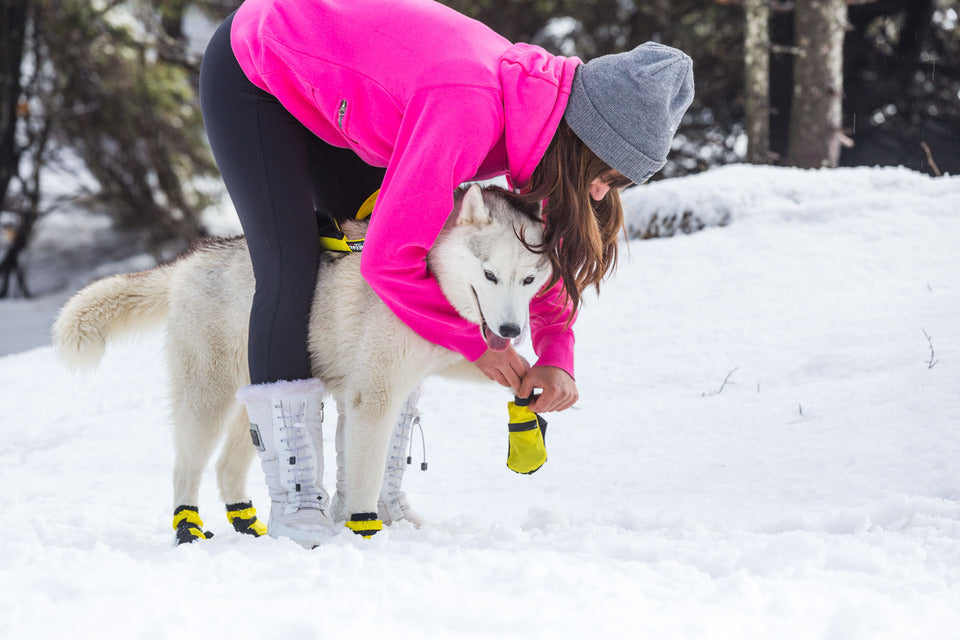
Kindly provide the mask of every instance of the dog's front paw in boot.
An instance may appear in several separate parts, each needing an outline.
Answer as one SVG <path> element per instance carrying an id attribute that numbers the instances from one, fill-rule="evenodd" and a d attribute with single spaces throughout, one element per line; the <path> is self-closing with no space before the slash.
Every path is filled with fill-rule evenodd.
<path id="1" fill-rule="evenodd" d="M 378 514 L 372 513 L 354 513 L 344 525 L 356 534 L 368 539 L 383 529 L 383 525 L 382 521 L 378 519 Z"/>
<path id="2" fill-rule="evenodd" d="M 401 486 L 406 468 L 412 461 L 408 452 L 414 425 L 421 428 L 421 440 L 423 436 L 417 404 L 420 394 L 419 388 L 409 396 L 393 429 L 388 449 L 383 480 L 377 506 L 377 515 L 384 525 L 389 526 L 396 522 L 405 520 L 418 529 L 423 523 L 423 518 L 412 508 Z M 345 501 L 346 470 L 345 460 L 346 416 L 339 412 L 335 438 L 337 469 L 337 489 L 330 512 L 331 517 L 337 522 L 345 522 L 350 514 L 346 512 Z M 424 459 L 420 465 L 421 470 L 426 470 L 427 466 L 424 446 Z"/>

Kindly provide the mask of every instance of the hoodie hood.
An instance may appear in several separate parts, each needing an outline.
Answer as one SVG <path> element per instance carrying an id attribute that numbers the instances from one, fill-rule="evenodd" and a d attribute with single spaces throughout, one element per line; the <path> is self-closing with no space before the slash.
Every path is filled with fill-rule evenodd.
<path id="1" fill-rule="evenodd" d="M 579 58 L 555 56 L 536 46 L 525 44 L 517 44 L 508 48 L 500 58 L 499 72 L 504 108 L 504 129 L 509 175 L 514 185 L 519 186 L 525 184 L 542 158 L 558 127 L 567 105 L 576 70 L 582 63 Z"/>

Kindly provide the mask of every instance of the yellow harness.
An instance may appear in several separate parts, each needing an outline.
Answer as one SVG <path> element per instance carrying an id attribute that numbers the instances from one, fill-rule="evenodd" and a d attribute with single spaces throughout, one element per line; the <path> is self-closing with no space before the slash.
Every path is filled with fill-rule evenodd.
<path id="1" fill-rule="evenodd" d="M 364 238 L 356 239 L 348 239 L 342 231 L 336 221 L 332 222 L 339 234 L 338 236 L 320 236 L 320 243 L 322 248 L 333 251 L 350 253 L 353 252 L 361 252 L 364 242 Z M 380 190 L 378 188 L 365 200 L 358 210 L 355 219 L 360 220 L 365 219 L 371 215 Z"/>

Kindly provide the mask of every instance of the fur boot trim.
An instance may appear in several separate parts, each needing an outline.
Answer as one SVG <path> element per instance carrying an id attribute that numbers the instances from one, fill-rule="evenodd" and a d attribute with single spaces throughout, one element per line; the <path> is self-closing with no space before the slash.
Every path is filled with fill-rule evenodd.
<path id="1" fill-rule="evenodd" d="M 313 393 L 323 394 L 325 388 L 323 382 L 315 378 L 290 381 L 280 381 L 269 383 L 253 384 L 242 387 L 236 392 L 236 399 L 245 404 L 252 401 L 265 400 L 270 400 L 274 398 Z"/>

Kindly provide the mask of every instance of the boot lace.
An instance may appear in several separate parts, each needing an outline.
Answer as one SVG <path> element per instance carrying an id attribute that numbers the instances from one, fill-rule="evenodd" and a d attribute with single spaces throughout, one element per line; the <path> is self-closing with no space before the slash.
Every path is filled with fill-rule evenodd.
<path id="1" fill-rule="evenodd" d="M 287 457 L 285 461 L 281 461 L 283 482 L 287 489 L 286 512 L 291 513 L 304 508 L 321 508 L 321 494 L 317 473 L 316 449 L 304 423 L 305 419 L 306 403 L 300 403 L 295 411 L 282 404 L 279 453 Z"/>
<path id="2" fill-rule="evenodd" d="M 404 509 L 409 508 L 409 504 L 401 487 L 405 466 L 412 463 L 413 433 L 414 426 L 420 429 L 422 453 L 421 471 L 427 469 L 424 434 L 420 415 L 415 406 L 408 404 L 400 418 L 401 437 L 391 439 L 391 449 L 385 482 L 386 496 L 391 502 Z M 409 443 L 409 451 L 406 449 Z"/>

